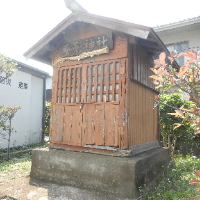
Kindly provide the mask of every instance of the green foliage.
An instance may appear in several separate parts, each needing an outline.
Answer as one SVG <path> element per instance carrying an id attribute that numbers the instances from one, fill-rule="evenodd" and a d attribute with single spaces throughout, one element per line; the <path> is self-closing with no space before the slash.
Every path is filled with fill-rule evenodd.
<path id="1" fill-rule="evenodd" d="M 12 75 L 17 69 L 17 63 L 15 63 L 12 61 L 13 60 L 9 58 L 4 56 L 1 54 L 0 55 L 0 74 L 5 73 L 6 77 L 4 78 L 6 78 Z"/>
<path id="2" fill-rule="evenodd" d="M 28 176 L 29 176 L 31 167 L 31 153 L 26 153 L 19 157 L 14 157 L 9 160 L 10 161 L 3 160 L 5 159 L 0 160 L 0 173 L 2 178 L 1 179 L 1 184 L 8 183 L 13 180 L 21 177 Z"/>
<path id="3" fill-rule="evenodd" d="M 189 141 L 192 142 L 197 143 L 200 141 L 195 139 L 199 138 L 198 137 L 198 135 L 195 135 L 189 120 L 188 122 L 187 119 L 183 118 L 178 118 L 173 115 L 169 115 L 168 113 L 174 113 L 174 111 L 173 107 L 178 108 L 180 108 L 183 104 L 185 109 L 190 109 L 192 105 L 192 102 L 182 98 L 179 94 L 174 93 L 170 94 L 164 94 L 160 95 L 160 103 L 161 101 L 160 108 L 160 129 L 162 137 L 163 138 L 161 138 L 165 147 L 170 147 L 171 149 L 172 154 L 173 154 L 175 149 L 179 149 L 181 146 Z M 175 124 L 181 124 L 181 126 L 180 126 L 175 129 Z M 171 107 L 167 106 L 169 105 L 173 106 Z"/>
<path id="4" fill-rule="evenodd" d="M 162 88 L 162 93 L 174 93 L 174 91 L 170 89 L 174 87 L 187 94 L 192 102 L 192 104 L 187 106 L 186 102 L 182 102 L 182 105 L 176 105 L 179 103 L 178 99 L 173 100 L 166 103 L 162 102 L 159 94 L 155 99 L 155 105 L 161 104 L 170 107 L 165 109 L 174 108 L 174 113 L 170 112 L 170 115 L 177 117 L 180 121 L 174 122 L 175 118 L 171 118 L 167 121 L 167 117 L 163 117 L 164 123 L 161 122 L 161 128 L 163 132 L 163 141 L 172 149 L 172 156 L 175 149 L 175 147 L 178 137 L 182 142 L 185 135 L 188 141 L 190 134 L 185 134 L 192 127 L 196 134 L 200 134 L 200 85 L 200 81 L 199 77 L 200 71 L 200 51 L 192 50 L 192 52 L 184 52 L 179 54 L 175 51 L 171 52 L 168 58 L 171 62 L 170 66 L 166 61 L 166 55 L 163 51 L 159 56 L 159 59 L 154 61 L 155 67 L 150 69 L 156 74 L 149 77 L 153 79 L 153 82 L 156 86 L 156 88 Z M 173 68 L 172 65 L 175 59 L 180 58 L 178 57 L 184 56 L 188 58 L 187 62 L 184 63 L 184 66 L 177 67 L 177 69 Z M 175 198 L 172 193 L 170 197 L 166 198 L 161 197 L 161 199 L 181 199 L 179 198 Z M 190 144 L 195 141 L 199 141 L 198 135 L 194 140 L 190 140 Z M 194 172 L 200 176 L 200 171 L 195 170 Z M 178 185 L 174 183 L 174 187 L 172 191 L 177 192 L 174 188 Z M 187 189 L 186 187 L 184 191 L 180 193 L 183 194 Z M 174 128 L 169 125 L 173 123 Z M 168 140 L 164 139 L 167 135 Z M 175 128 L 179 130 L 175 132 Z M 180 127 L 184 128 L 181 131 Z M 167 101 L 167 98 L 163 99 Z M 174 175 L 178 175 L 178 171 L 177 173 Z M 182 184 L 181 180 L 179 184 Z M 152 199 L 151 197 L 147 199 Z"/>
<path id="5" fill-rule="evenodd" d="M 17 157 L 10 159 L 9 161 L 5 160 L 1 160 L 0 165 L 0 172 L 5 171 L 14 170 L 18 170 L 26 167 L 26 163 L 29 163 L 31 160 L 31 153 L 27 153 L 22 156 L 17 158 Z"/>
<path id="6" fill-rule="evenodd" d="M 174 86 L 188 95 L 190 99 L 193 103 L 193 105 L 190 109 L 186 109 L 184 106 L 176 107 L 175 113 L 170 113 L 177 117 L 186 119 L 188 121 L 192 124 L 196 135 L 200 133 L 200 95 L 199 91 L 200 87 L 200 82 L 199 78 L 200 70 L 200 51 L 192 50 L 192 52 L 185 52 L 177 54 L 176 50 L 171 52 L 168 58 L 171 62 L 170 66 L 166 61 L 166 55 L 163 51 L 159 56 L 159 59 L 154 61 L 155 65 L 151 70 L 155 74 L 149 77 L 153 79 L 153 82 L 156 86 L 156 88 L 162 88 L 162 93 L 174 93 L 172 89 Z M 184 64 L 184 66 L 177 67 L 177 69 L 172 67 L 174 60 L 182 56 L 189 58 Z M 159 94 L 155 99 L 155 104 L 157 105 L 160 103 Z M 176 126 L 178 127 L 180 124 L 177 123 Z M 170 106 L 172 105 L 167 104 Z"/>
<path id="7" fill-rule="evenodd" d="M 12 129 L 11 125 L 11 121 L 18 109 L 22 108 L 18 106 L 16 107 L 10 107 L 0 106 L 0 134 L 2 137 L 2 138 L 7 140 L 8 142 L 8 160 L 10 156 L 10 140 Z M 6 57 L 1 54 L 0 55 L 0 74 L 5 74 L 5 77 L 0 81 L 3 81 L 14 73 L 17 69 L 17 63 L 13 63 L 12 59 Z"/>
<path id="8" fill-rule="evenodd" d="M 183 104 L 185 108 L 189 109 L 191 106 L 192 104 L 193 103 L 185 99 L 181 98 L 180 94 L 174 93 L 170 94 L 164 94 L 160 95 L 160 101 L 166 104 L 171 105 L 177 108 L 180 108 Z M 160 107 L 161 123 L 168 127 L 172 127 L 172 129 L 174 125 L 172 124 L 177 123 L 182 123 L 183 121 L 183 119 L 181 118 L 176 118 L 176 117 L 172 115 L 168 115 L 167 113 L 173 113 L 174 111 L 174 109 L 173 108 L 163 104 L 161 104 Z"/>
<path id="9" fill-rule="evenodd" d="M 11 134 L 13 130 L 12 128 L 12 124 L 11 121 L 15 115 L 18 110 L 22 108 L 20 106 L 14 107 L 9 107 L 1 106 L 0 109 L 0 134 L 2 137 L 2 138 L 7 140 L 8 141 L 7 156 L 8 154 L 7 158 L 9 161 L 10 157 L 10 146 Z M 5 123 L 8 122 L 8 124 Z"/>
<path id="10" fill-rule="evenodd" d="M 9 125 L 6 125 L 6 122 L 10 120 L 12 120 L 12 119 L 18 110 L 22 108 L 19 106 L 14 107 L 10 107 L 0 106 L 0 128 L 4 130 L 8 130 L 10 128 Z"/>
<path id="11" fill-rule="evenodd" d="M 200 180 L 193 180 L 189 181 L 189 184 L 193 184 L 200 183 Z M 194 173 L 198 176 L 196 177 L 200 178 L 200 171 L 198 171 L 194 170 Z M 196 188 L 197 191 L 200 191 L 200 188 Z"/>
<path id="12" fill-rule="evenodd" d="M 47 143 L 46 142 L 43 142 L 39 143 L 28 145 L 19 146 L 10 148 L 10 153 L 22 152 L 26 150 L 30 150 L 34 148 L 41 147 L 45 147 L 43 148 L 47 147 Z M 0 149 L 0 156 L 1 156 L 7 152 L 7 149 Z"/>
<path id="13" fill-rule="evenodd" d="M 172 158 L 172 162 L 171 165 L 166 171 L 164 175 L 165 177 L 161 183 L 155 188 L 154 187 L 155 191 L 146 191 L 148 190 L 142 191 L 143 195 L 138 199 L 143 200 L 179 200 L 184 199 L 191 200 L 200 199 L 200 197 L 199 192 L 195 191 L 194 189 L 195 189 L 197 185 L 193 184 L 194 185 L 188 185 L 188 182 L 192 179 L 196 179 L 196 177 L 194 173 L 193 174 L 193 170 L 200 169 L 200 159 L 194 156 L 186 155 L 188 156 L 184 157 L 181 155 L 177 155 Z"/>
<path id="14" fill-rule="evenodd" d="M 51 102 L 47 102 L 46 100 L 45 105 L 45 125 L 44 132 L 45 134 L 49 134 L 50 130 L 50 120 L 51 114 L 50 116 L 51 110 Z"/>

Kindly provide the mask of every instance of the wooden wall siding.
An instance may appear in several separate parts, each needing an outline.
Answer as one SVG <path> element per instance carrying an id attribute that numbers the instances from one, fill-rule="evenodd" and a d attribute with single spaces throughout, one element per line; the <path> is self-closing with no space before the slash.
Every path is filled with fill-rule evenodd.
<path id="1" fill-rule="evenodd" d="M 129 146 L 131 146 L 135 145 L 152 141 L 158 140 L 158 112 L 157 108 L 153 110 L 154 104 L 154 103 L 152 99 L 156 94 L 156 93 L 149 89 L 133 81 L 130 81 L 129 86 L 129 92 L 130 96 L 129 103 L 129 128 L 128 132 L 129 140 Z"/>
<path id="2" fill-rule="evenodd" d="M 153 60 L 149 54 L 150 53 L 146 52 L 144 48 L 139 45 L 135 44 L 133 45 L 131 45 L 132 56 L 131 73 L 131 78 L 153 89 L 155 89 L 155 85 L 152 83 L 152 79 L 151 79 L 148 77 L 154 73 L 149 69 L 152 68 L 154 65 Z"/>
<path id="3" fill-rule="evenodd" d="M 117 59 L 113 60 L 107 60 L 76 65 L 64 66 L 55 70 L 55 74 L 54 85 L 54 103 L 52 103 L 52 114 L 51 143 L 62 144 L 77 146 L 97 145 L 102 146 L 120 147 L 122 149 L 127 149 L 127 128 L 126 111 L 125 106 L 126 108 L 127 72 L 126 59 Z"/>

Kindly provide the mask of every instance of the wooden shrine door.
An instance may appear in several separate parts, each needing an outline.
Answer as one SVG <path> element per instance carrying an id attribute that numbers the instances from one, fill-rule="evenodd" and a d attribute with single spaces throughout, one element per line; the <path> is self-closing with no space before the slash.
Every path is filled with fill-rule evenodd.
<path id="1" fill-rule="evenodd" d="M 52 110 L 52 119 L 51 142 L 76 146 L 81 146 L 94 145 L 120 147 L 119 142 L 123 124 L 123 120 L 124 104 L 119 102 L 124 102 L 124 98 L 121 85 L 125 77 L 124 73 L 125 63 L 118 59 L 111 60 L 87 63 L 77 65 L 65 66 L 58 69 L 58 80 L 56 83 L 56 102 L 54 107 Z"/>

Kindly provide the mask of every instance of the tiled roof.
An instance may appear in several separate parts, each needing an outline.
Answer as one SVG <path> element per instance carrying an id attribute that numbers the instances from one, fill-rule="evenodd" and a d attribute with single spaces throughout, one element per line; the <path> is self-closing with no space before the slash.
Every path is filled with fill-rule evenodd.
<path id="1" fill-rule="evenodd" d="M 175 27 L 173 28 L 178 27 L 182 25 L 185 26 L 183 25 L 188 25 L 198 22 L 196 21 L 200 21 L 200 16 L 196 17 L 186 19 L 176 22 L 171 23 L 158 26 L 152 28 L 155 29 L 153 30 L 168 28 L 173 27 Z"/>

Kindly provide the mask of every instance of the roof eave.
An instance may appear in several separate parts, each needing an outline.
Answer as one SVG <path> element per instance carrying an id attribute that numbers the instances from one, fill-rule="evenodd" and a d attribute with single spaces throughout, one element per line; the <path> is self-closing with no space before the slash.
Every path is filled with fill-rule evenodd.
<path id="1" fill-rule="evenodd" d="M 198 17 L 197 19 L 193 20 L 195 19 L 187 21 L 183 21 L 175 23 L 165 25 L 156 27 L 154 27 L 154 31 L 156 32 L 160 32 L 173 29 L 182 27 L 198 23 L 200 23 L 200 19 Z"/>
<path id="2" fill-rule="evenodd" d="M 62 21 L 48 33 L 42 38 L 34 45 L 27 51 L 23 54 L 27 60 L 28 59 L 31 58 L 36 53 L 46 45 L 53 39 L 61 32 L 67 27 L 74 22 L 72 18 L 74 15 L 70 14 L 72 15 L 70 15 Z"/>
<path id="3" fill-rule="evenodd" d="M 77 21 L 78 22 L 82 22 L 89 23 L 100 26 L 117 31 L 118 31 L 131 35 L 145 39 L 147 39 L 148 36 L 150 31 L 150 28 L 144 26 L 138 25 L 131 23 L 118 20 L 104 17 L 86 13 L 80 12 L 76 15 L 72 14 L 70 15 L 61 22 L 46 35 L 27 51 L 24 54 L 25 58 L 28 59 L 30 58 L 35 59 L 34 56 L 39 51 L 45 47 L 51 41 L 58 35 L 73 23 Z M 45 62 L 44 60 L 38 59 L 41 62 Z M 105 22 L 106 19 L 106 24 Z"/>

